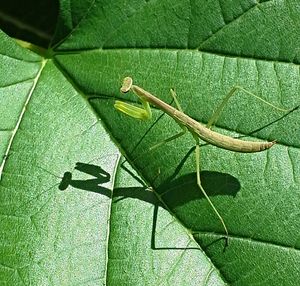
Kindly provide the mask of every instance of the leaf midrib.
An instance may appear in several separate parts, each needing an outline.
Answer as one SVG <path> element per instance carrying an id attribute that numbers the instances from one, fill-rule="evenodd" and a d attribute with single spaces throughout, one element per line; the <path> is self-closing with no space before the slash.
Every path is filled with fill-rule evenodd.
<path id="1" fill-rule="evenodd" d="M 26 111 L 26 108 L 29 103 L 37 84 L 43 70 L 47 62 L 47 60 L 43 59 L 41 63 L 41 67 L 33 81 L 33 84 L 27 97 L 22 108 L 22 110 L 18 118 L 15 128 L 13 129 L 12 134 L 5 152 L 3 158 L 4 158 L 0 166 L 0 180 L 1 182 L 1 178 L 5 165 L 6 161 L 10 151 L 12 145 L 16 134 L 24 116 Z"/>

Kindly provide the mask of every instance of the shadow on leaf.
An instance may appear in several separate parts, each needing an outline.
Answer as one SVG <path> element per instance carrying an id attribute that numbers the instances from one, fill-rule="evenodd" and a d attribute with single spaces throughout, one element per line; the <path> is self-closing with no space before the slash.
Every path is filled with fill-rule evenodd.
<path id="1" fill-rule="evenodd" d="M 174 207 L 185 204 L 186 202 L 200 199 L 204 197 L 196 182 L 196 173 L 189 173 L 167 183 L 162 184 L 158 189 L 158 193 L 159 193 L 161 197 Z M 238 180 L 234 177 L 228 174 L 224 173 L 209 171 L 202 171 L 200 175 L 201 177 L 201 183 L 204 189 L 209 196 L 215 196 L 222 195 L 235 197 L 241 186 Z"/>
<path id="2" fill-rule="evenodd" d="M 93 192 L 98 193 L 111 197 L 111 190 L 100 185 L 109 182 L 111 177 L 109 173 L 99 166 L 77 162 L 74 169 L 86 174 L 93 176 L 95 178 L 89 179 L 82 179 L 84 180 L 73 179 L 73 175 L 69 172 L 65 172 L 61 181 L 58 188 L 61 190 L 66 190 L 70 186 L 79 189 Z"/>
<path id="3" fill-rule="evenodd" d="M 177 247 L 157 247 L 155 241 L 155 236 L 157 225 L 159 207 L 163 208 L 172 213 L 179 218 L 186 228 L 197 231 L 196 226 L 200 225 L 203 220 L 200 213 L 191 220 L 191 216 L 189 216 L 189 209 L 201 209 L 201 202 L 205 201 L 204 197 L 196 183 L 196 173 L 190 173 L 167 182 L 163 184 L 154 192 L 145 186 L 139 187 L 116 188 L 114 191 L 114 199 L 113 203 L 117 203 L 127 198 L 135 198 L 154 205 L 153 224 L 151 238 L 151 248 L 156 250 L 171 249 L 181 249 Z M 63 177 L 59 185 L 59 190 L 65 190 L 70 186 L 83 190 L 98 193 L 111 198 L 113 191 L 101 185 L 110 181 L 111 175 L 100 166 L 78 162 L 74 169 L 91 176 L 91 179 L 76 179 L 71 172 L 65 172 Z M 210 197 L 217 196 L 230 196 L 234 197 L 240 189 L 240 184 L 238 180 L 231 175 L 218 172 L 202 171 L 201 176 L 202 185 Z M 135 175 L 124 166 L 122 168 L 131 176 Z M 180 211 L 176 210 L 181 207 Z M 213 218 L 217 221 L 219 219 Z"/>

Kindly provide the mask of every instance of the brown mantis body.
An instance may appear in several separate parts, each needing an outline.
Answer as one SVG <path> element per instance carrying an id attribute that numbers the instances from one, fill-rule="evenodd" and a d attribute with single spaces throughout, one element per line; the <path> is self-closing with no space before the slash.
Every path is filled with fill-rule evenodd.
<path id="1" fill-rule="evenodd" d="M 271 142 L 263 142 L 247 141 L 233 138 L 229 136 L 224 135 L 214 131 L 206 127 L 202 124 L 193 119 L 181 111 L 176 109 L 170 105 L 164 102 L 143 89 L 135 85 L 131 85 L 130 89 L 137 95 L 142 99 L 157 107 L 162 110 L 176 120 L 180 124 L 178 125 L 186 126 L 188 130 L 206 142 L 221 148 L 226 149 L 231 151 L 249 153 L 255 152 L 259 152 L 267 149 L 271 147 L 275 144 L 275 141 Z"/>

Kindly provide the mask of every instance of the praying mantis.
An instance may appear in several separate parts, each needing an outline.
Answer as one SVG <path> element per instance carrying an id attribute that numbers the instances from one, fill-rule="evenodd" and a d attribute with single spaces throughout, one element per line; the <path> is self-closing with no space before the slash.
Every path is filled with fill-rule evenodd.
<path id="1" fill-rule="evenodd" d="M 224 220 L 212 202 L 201 184 L 200 171 L 200 139 L 217 147 L 236 152 L 251 153 L 263 151 L 272 147 L 277 142 L 273 141 L 269 142 L 247 141 L 230 137 L 211 130 L 212 127 L 216 122 L 228 101 L 233 96 L 238 89 L 268 105 L 280 111 L 286 112 L 291 110 L 281 108 L 274 105 L 254 94 L 239 86 L 234 86 L 226 96 L 213 114 L 206 126 L 193 119 L 184 113 L 177 99 L 175 92 L 171 88 L 171 94 L 177 107 L 177 109 L 161 100 L 139 86 L 133 84 L 133 79 L 130 77 L 125 77 L 121 88 L 121 92 L 124 93 L 131 91 L 137 96 L 143 107 L 139 107 L 122 101 L 116 100 L 114 106 L 119 111 L 127 115 L 140 120 L 148 120 L 152 116 L 150 104 L 158 108 L 171 117 L 178 123 L 182 130 L 178 133 L 158 143 L 150 148 L 150 151 L 169 142 L 178 138 L 188 132 L 192 135 L 195 141 L 196 178 L 198 186 L 214 212 L 220 221 L 224 229 L 226 236 L 226 244 L 227 246 L 229 233 Z"/>

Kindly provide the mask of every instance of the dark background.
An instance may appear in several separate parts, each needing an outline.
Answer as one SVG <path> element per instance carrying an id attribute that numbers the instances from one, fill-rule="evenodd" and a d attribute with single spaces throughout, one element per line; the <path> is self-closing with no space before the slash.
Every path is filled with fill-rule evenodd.
<path id="1" fill-rule="evenodd" d="M 10 36 L 16 38 L 47 48 L 54 33 L 57 20 L 59 5 L 58 0 L 28 0 L 24 1 L 18 0 L 2 0 L 0 3 L 0 29 L 2 30 Z"/>

